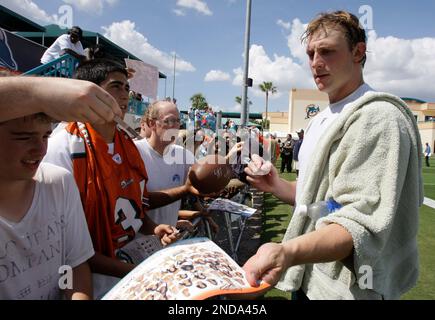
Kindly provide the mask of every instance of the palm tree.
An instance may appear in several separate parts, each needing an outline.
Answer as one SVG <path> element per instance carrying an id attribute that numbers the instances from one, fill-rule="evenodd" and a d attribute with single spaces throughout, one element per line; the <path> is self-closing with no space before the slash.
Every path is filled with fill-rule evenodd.
<path id="1" fill-rule="evenodd" d="M 274 87 L 272 82 L 263 82 L 263 83 L 259 85 L 259 87 L 263 93 L 264 91 L 266 95 L 266 129 L 268 129 L 267 127 L 269 126 L 267 121 L 268 117 L 268 107 L 269 91 L 272 95 L 273 94 L 277 92 L 277 88 L 275 86 Z"/>
<path id="2" fill-rule="evenodd" d="M 206 99 L 202 93 L 196 93 L 198 94 L 194 94 L 190 99 L 192 106 L 193 109 L 204 110 L 208 105 L 208 101 L 207 103 Z"/>
<path id="3" fill-rule="evenodd" d="M 235 102 L 238 104 L 241 104 L 242 102 L 242 98 L 240 96 L 236 96 L 235 98 Z M 252 105 L 252 101 L 248 99 L 248 105 Z"/>

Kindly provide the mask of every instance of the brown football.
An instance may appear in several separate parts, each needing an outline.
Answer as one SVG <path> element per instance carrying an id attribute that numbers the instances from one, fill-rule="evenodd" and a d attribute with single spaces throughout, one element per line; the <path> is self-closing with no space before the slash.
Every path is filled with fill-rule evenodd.
<path id="1" fill-rule="evenodd" d="M 205 195 L 213 193 L 218 192 L 224 189 L 231 179 L 232 175 L 232 170 L 230 165 L 226 163 L 225 158 L 221 156 L 210 155 L 201 159 L 199 162 L 192 165 L 189 175 L 189 178 L 193 187 L 195 187 L 200 193 Z"/>

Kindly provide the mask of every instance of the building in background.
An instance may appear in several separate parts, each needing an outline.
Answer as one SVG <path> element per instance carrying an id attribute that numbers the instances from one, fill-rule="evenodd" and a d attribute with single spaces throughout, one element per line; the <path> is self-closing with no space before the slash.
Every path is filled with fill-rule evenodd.
<path id="1" fill-rule="evenodd" d="M 314 89 L 292 89 L 289 93 L 289 105 L 288 112 L 269 112 L 268 117 L 270 124 L 270 132 L 275 134 L 280 138 L 285 137 L 287 133 L 291 133 L 293 138 L 297 137 L 296 131 L 300 129 L 306 129 L 310 120 L 326 108 L 329 104 L 328 95 Z M 431 145 L 433 151 L 435 148 L 435 103 L 431 103 L 414 98 L 409 98 L 403 97 L 402 99 L 406 102 L 416 119 L 421 138 L 423 145 L 427 142 Z M 263 118 L 265 117 L 265 113 L 263 113 Z"/>
<path id="2" fill-rule="evenodd" d="M 290 133 L 295 132 L 300 129 L 306 129 L 311 119 L 315 117 L 319 113 L 325 109 L 329 104 L 328 95 L 317 90 L 309 89 L 292 89 L 289 94 L 289 104 L 288 125 L 288 129 Z"/>
<path id="3" fill-rule="evenodd" d="M 329 103 L 328 96 L 320 91 L 311 89 L 294 89 L 289 92 L 289 103 L 288 112 L 268 112 L 268 119 L 270 122 L 270 132 L 274 134 L 279 138 L 283 138 L 287 136 L 288 132 L 292 134 L 293 138 L 297 137 L 296 131 L 300 129 L 306 129 L 310 120 L 327 107 Z M 266 117 L 264 113 L 262 117 Z"/>
<path id="4" fill-rule="evenodd" d="M 273 134 L 278 138 L 285 138 L 290 131 L 289 130 L 288 120 L 289 114 L 288 112 L 268 112 L 268 119 L 270 122 L 269 128 L 269 132 Z M 267 116 L 263 113 L 263 120 Z"/>
<path id="5" fill-rule="evenodd" d="M 431 103 L 427 102 L 414 98 L 402 98 L 407 104 L 414 115 L 418 123 L 418 127 L 423 145 L 427 142 L 431 147 L 433 151 L 435 147 L 435 103 Z"/>

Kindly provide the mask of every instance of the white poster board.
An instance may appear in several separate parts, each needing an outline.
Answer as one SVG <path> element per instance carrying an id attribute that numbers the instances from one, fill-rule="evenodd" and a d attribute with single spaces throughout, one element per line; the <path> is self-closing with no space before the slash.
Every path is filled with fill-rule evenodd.
<path id="1" fill-rule="evenodd" d="M 129 81 L 130 89 L 145 96 L 155 100 L 157 96 L 159 73 L 157 67 L 150 65 L 138 60 L 124 59 L 127 67 L 135 70 L 134 75 Z"/>

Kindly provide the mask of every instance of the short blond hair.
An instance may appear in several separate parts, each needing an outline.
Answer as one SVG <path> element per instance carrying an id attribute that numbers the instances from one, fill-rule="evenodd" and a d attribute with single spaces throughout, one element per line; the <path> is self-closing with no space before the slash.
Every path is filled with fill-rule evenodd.
<path id="1" fill-rule="evenodd" d="M 326 32 L 326 27 L 333 27 L 340 26 L 344 30 L 344 34 L 347 40 L 350 50 L 353 50 L 357 44 L 361 42 L 366 43 L 367 41 L 367 37 L 365 31 L 360 24 L 359 20 L 356 16 L 351 13 L 344 11 L 337 11 L 330 13 L 321 13 L 314 19 L 309 23 L 306 30 L 300 39 L 304 42 L 320 29 Z M 362 66 L 364 66 L 366 59 L 366 55 L 366 53 L 361 61 Z"/>
<path id="2" fill-rule="evenodd" d="M 159 115 L 159 105 L 163 103 L 168 103 L 173 104 L 177 109 L 177 106 L 172 102 L 165 100 L 157 100 L 150 104 L 144 114 L 143 118 L 145 118 L 145 120 L 154 119 L 158 119 Z"/>

